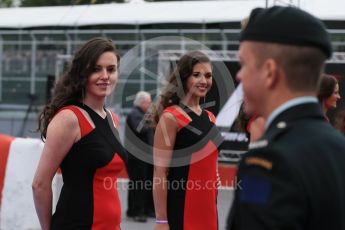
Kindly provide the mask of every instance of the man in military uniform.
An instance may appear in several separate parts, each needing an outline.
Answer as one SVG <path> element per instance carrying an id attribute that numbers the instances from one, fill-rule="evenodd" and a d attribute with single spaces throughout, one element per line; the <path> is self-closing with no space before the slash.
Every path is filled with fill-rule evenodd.
<path id="1" fill-rule="evenodd" d="M 316 97 L 320 77 L 324 67 L 325 60 L 331 56 L 331 46 L 329 37 L 323 24 L 313 16 L 297 8 L 276 6 L 271 8 L 264 9 L 258 8 L 252 11 L 246 26 L 241 34 L 239 55 L 241 68 L 236 76 L 243 84 L 245 106 L 251 112 L 266 119 L 266 128 L 263 137 L 258 141 L 251 144 L 249 152 L 241 160 L 237 174 L 239 183 L 228 220 L 228 229 L 234 230 L 243 229 L 248 230 L 271 229 L 311 229 L 315 230 L 320 229 L 345 229 L 345 139 L 325 121 Z"/>

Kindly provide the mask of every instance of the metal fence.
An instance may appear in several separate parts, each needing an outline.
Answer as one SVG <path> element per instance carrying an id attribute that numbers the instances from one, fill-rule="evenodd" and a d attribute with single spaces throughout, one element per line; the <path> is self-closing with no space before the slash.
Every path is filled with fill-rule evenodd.
<path id="1" fill-rule="evenodd" d="M 184 37 L 198 42 L 212 50 L 225 52 L 229 50 L 236 51 L 239 45 L 238 39 L 240 30 L 213 29 L 182 29 L 136 30 L 33 30 L 29 31 L 19 30 L 0 30 L 0 109 L 9 107 L 14 108 L 26 108 L 33 95 L 37 105 L 45 104 L 46 98 L 47 76 L 61 73 L 61 61 L 66 57 L 72 55 L 77 48 L 83 43 L 93 37 L 98 36 L 108 37 L 114 41 L 121 57 L 126 54 L 140 43 L 149 41 L 155 38 L 164 36 L 169 37 L 173 36 L 180 37 Z M 149 51 L 147 46 L 141 45 L 138 54 L 141 64 L 130 73 L 130 76 L 124 79 L 120 76 L 127 73 L 121 72 L 119 79 L 118 86 L 126 88 L 121 93 L 127 95 L 121 95 L 122 98 L 134 94 L 139 90 L 153 90 L 157 88 L 157 80 L 153 79 L 150 73 L 157 74 L 158 68 L 158 58 L 148 56 Z M 345 51 L 345 30 L 330 30 L 334 50 L 340 52 Z M 200 49 L 200 47 L 194 43 L 183 42 L 179 41 L 173 42 L 169 39 L 164 47 L 171 50 L 179 50 L 184 51 L 190 49 Z M 129 102 L 125 101 L 120 107 L 130 106 Z M 115 100 L 121 96 L 115 95 Z"/>

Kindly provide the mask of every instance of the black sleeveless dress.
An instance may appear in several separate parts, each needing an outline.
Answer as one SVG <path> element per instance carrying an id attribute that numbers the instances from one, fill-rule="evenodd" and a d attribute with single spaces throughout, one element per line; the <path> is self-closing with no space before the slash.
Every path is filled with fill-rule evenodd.
<path id="1" fill-rule="evenodd" d="M 213 114 L 207 110 L 203 110 L 200 116 L 182 104 L 181 107 L 188 115 L 192 120 L 189 119 L 174 106 L 166 108 L 164 112 L 169 112 L 174 116 L 180 128 L 176 136 L 173 154 L 167 178 L 168 182 L 167 209 L 168 219 L 170 230 L 214 230 L 218 229 L 217 205 L 217 172 L 218 146 L 222 139 L 218 130 L 215 124 L 215 118 Z"/>
<path id="2" fill-rule="evenodd" d="M 116 185 L 117 175 L 124 167 L 126 159 L 125 151 L 118 139 L 114 135 L 109 125 L 107 118 L 104 119 L 90 108 L 82 104 L 77 105 L 84 109 L 89 115 L 95 125 L 94 129 L 82 113 L 76 106 L 66 106 L 62 110 L 68 109 L 74 112 L 78 118 L 81 134 L 81 139 L 73 145 L 61 164 L 61 170 L 64 183 L 61 192 L 57 205 L 56 210 L 52 218 L 51 226 L 51 230 L 119 230 L 121 219 L 121 207 Z M 112 115 L 115 126 L 117 122 L 115 114 Z"/>

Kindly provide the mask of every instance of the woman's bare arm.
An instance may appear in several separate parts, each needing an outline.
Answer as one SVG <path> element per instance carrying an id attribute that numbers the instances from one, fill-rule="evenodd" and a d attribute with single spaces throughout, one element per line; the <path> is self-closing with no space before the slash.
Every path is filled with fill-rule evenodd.
<path id="1" fill-rule="evenodd" d="M 167 220 L 167 179 L 168 169 L 171 161 L 173 148 L 174 147 L 176 135 L 178 130 L 178 126 L 176 121 L 172 114 L 168 113 L 163 113 L 158 124 L 156 128 L 154 140 L 154 149 L 153 153 L 154 157 L 154 166 L 153 189 L 153 193 L 155 208 L 156 216 L 157 220 Z M 168 224 L 157 224 L 155 228 L 156 230 L 161 229 L 169 229 Z"/>
<path id="2" fill-rule="evenodd" d="M 72 111 L 65 110 L 58 113 L 48 125 L 46 142 L 32 183 L 33 194 L 36 211 L 41 225 L 42 230 L 50 230 L 50 225 L 52 213 L 52 181 L 54 176 L 62 161 L 74 143 L 80 139 L 80 131 L 77 117 L 76 117 Z"/>

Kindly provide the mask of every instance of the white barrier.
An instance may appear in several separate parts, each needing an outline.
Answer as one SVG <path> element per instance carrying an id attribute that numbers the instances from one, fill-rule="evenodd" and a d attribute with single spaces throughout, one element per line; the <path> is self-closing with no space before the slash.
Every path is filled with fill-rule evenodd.
<path id="1" fill-rule="evenodd" d="M 40 229 L 39 222 L 35 211 L 31 186 L 34 174 L 44 145 L 42 141 L 38 139 L 32 139 L 16 138 L 11 142 L 5 174 L 3 191 L 2 192 L 2 200 L 0 210 L 0 230 L 27 230 Z M 56 195 L 57 187 L 54 180 L 53 185 L 54 198 Z"/>

